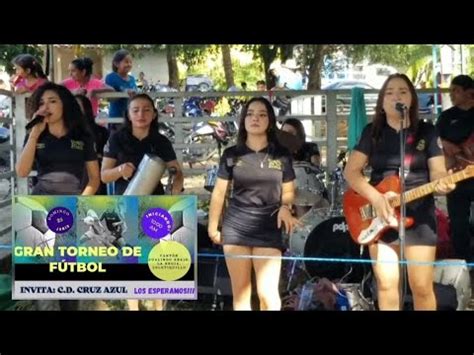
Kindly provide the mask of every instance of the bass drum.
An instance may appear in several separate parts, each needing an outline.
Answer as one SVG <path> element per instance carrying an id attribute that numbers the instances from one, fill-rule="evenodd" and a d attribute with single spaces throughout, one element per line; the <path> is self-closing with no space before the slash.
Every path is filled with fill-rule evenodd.
<path id="1" fill-rule="evenodd" d="M 360 259 L 360 246 L 352 241 L 348 231 L 348 226 L 344 217 L 341 216 L 328 219 L 322 222 L 315 227 L 309 235 L 304 246 L 304 258 L 310 258 L 350 259 Z M 317 261 L 305 260 L 305 268 L 311 277 L 324 277 L 331 280 L 335 279 L 339 279 L 345 276 L 344 282 L 361 282 L 364 274 L 364 264 L 356 262 L 328 261 L 321 262 Z M 369 253 L 365 250 L 366 257 Z"/>

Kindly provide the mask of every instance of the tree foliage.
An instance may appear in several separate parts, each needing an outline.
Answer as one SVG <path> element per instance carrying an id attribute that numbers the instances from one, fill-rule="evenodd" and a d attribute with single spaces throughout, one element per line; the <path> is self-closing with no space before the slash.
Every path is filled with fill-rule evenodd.
<path id="1" fill-rule="evenodd" d="M 41 45 L 36 45 L 22 44 L 20 45 L 0 45 L 0 65 L 5 66 L 6 73 L 13 74 L 14 70 L 13 66 L 11 62 L 17 55 L 22 54 L 30 54 L 37 58 L 40 63 L 43 64 L 43 58 L 45 46 Z"/>
<path id="2" fill-rule="evenodd" d="M 358 62 L 364 59 L 368 59 L 372 63 L 378 63 L 393 66 L 402 71 L 406 71 L 410 65 L 423 58 L 430 57 L 432 53 L 432 45 L 353 45 L 345 47 L 347 56 L 352 58 L 354 62 Z"/>

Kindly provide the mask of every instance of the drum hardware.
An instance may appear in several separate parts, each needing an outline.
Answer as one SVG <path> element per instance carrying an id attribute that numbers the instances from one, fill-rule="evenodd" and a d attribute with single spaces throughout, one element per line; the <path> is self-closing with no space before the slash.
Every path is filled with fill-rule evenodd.
<path id="1" fill-rule="evenodd" d="M 334 217 L 342 214 L 342 201 L 343 195 L 346 189 L 346 185 L 344 177 L 342 168 L 338 167 L 331 172 L 328 185 L 329 194 L 330 210 L 329 214 Z"/>
<path id="2" fill-rule="evenodd" d="M 303 226 L 297 226 L 290 237 L 289 242 L 289 251 L 292 256 L 303 256 L 306 258 L 328 258 L 355 259 L 360 258 L 360 254 L 359 245 L 353 242 L 349 235 L 347 224 L 343 216 L 332 216 L 331 211 L 326 208 L 322 209 L 313 209 L 309 210 L 300 220 Z M 360 263 L 318 262 L 308 260 L 304 260 L 301 264 L 301 260 L 294 260 L 289 275 L 289 286 L 294 277 L 296 267 L 302 268 L 309 277 L 325 277 L 329 279 L 349 279 L 349 282 L 358 281 L 362 278 L 363 272 L 363 267 Z"/>
<path id="3" fill-rule="evenodd" d="M 311 208 L 300 218 L 301 226 L 296 226 L 291 236 L 289 236 L 289 251 L 292 256 L 302 257 L 304 253 L 304 246 L 307 237 L 316 226 L 324 220 L 327 214 L 327 208 Z M 290 291 L 293 279 L 294 279 L 297 266 L 299 270 L 303 270 L 308 278 L 310 277 L 305 268 L 303 260 L 295 259 L 291 263 L 291 268 L 289 274 L 287 287 L 287 291 Z"/>
<path id="4" fill-rule="evenodd" d="M 324 180 L 320 178 L 325 175 L 320 168 L 317 167 L 308 162 L 298 161 L 293 164 L 296 179 L 295 180 L 296 186 L 294 206 L 313 206 L 319 204 L 324 197 L 326 190 Z"/>

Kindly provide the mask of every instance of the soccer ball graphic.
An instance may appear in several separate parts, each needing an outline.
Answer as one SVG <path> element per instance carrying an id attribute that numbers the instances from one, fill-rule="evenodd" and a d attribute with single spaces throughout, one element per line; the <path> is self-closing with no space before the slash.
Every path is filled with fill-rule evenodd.
<path id="1" fill-rule="evenodd" d="M 48 211 L 38 202 L 30 198 L 22 197 L 18 197 L 13 209 L 13 229 L 16 234 L 16 245 L 20 246 L 37 247 L 43 248 L 46 247 L 54 247 L 56 234 L 48 228 L 46 221 Z"/>

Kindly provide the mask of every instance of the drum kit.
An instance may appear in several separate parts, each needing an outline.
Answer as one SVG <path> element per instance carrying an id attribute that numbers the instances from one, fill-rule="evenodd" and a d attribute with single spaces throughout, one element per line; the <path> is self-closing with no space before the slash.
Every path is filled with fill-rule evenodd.
<path id="1" fill-rule="evenodd" d="M 293 287 L 293 281 L 297 268 L 303 271 L 308 278 L 344 279 L 356 283 L 362 279 L 364 271 L 360 263 L 346 262 L 336 259 L 355 259 L 360 258 L 359 246 L 352 241 L 349 234 L 348 227 L 342 212 L 342 198 L 347 186 L 342 174 L 343 168 L 338 166 L 329 175 L 329 179 L 325 179 L 326 174 L 319 168 L 305 162 L 295 162 L 293 167 L 296 175 L 296 191 L 295 206 L 296 214 L 300 221 L 301 225 L 296 227 L 291 236 L 287 236 L 288 240 L 288 255 L 295 257 L 287 276 L 287 292 Z M 334 259 L 326 261 L 318 258 Z M 297 259 L 302 257 L 303 261 Z"/>

